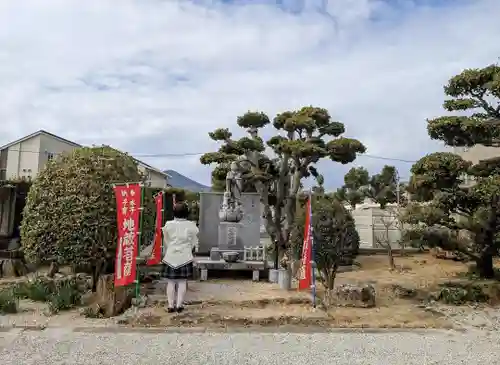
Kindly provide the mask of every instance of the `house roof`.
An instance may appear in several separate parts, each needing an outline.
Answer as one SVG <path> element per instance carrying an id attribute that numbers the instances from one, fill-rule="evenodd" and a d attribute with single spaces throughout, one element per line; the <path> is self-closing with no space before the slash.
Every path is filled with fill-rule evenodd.
<path id="1" fill-rule="evenodd" d="M 0 147 L 0 150 L 2 150 L 10 147 L 18 143 L 24 142 L 25 141 L 43 134 L 50 137 L 71 145 L 75 146 L 76 147 L 82 147 L 82 145 L 58 136 L 44 130 L 40 130 L 36 132 L 35 132 L 24 137 L 18 139 Z"/>
<path id="2" fill-rule="evenodd" d="M 33 133 L 9 143 L 0 147 L 0 151 L 1 150 L 8 148 L 14 145 L 38 136 L 42 134 L 58 140 L 77 147 L 83 147 L 82 145 L 58 136 L 44 130 L 40 130 Z M 137 163 L 141 165 L 150 170 L 154 171 L 163 175 L 170 178 L 171 176 L 168 174 L 132 156 Z"/>
<path id="3" fill-rule="evenodd" d="M 161 174 L 169 178 L 171 177 L 168 173 L 161 171 L 161 170 L 154 167 L 142 161 L 138 160 L 138 159 L 133 157 L 136 162 L 141 165 L 142 165 L 148 169 L 149 169 L 156 172 Z"/>

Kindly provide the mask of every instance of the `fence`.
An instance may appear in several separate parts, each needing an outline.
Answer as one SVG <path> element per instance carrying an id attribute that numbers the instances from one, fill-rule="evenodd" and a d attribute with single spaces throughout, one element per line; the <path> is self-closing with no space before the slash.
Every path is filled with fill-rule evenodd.
<path id="1" fill-rule="evenodd" d="M 375 248 L 382 247 L 379 242 L 380 241 L 390 243 L 392 247 L 396 248 L 400 247 L 401 231 L 398 219 L 396 217 L 395 207 L 390 206 L 385 209 L 381 209 L 378 205 L 364 204 L 351 212 L 356 224 L 356 228 L 360 237 L 360 248 Z"/>

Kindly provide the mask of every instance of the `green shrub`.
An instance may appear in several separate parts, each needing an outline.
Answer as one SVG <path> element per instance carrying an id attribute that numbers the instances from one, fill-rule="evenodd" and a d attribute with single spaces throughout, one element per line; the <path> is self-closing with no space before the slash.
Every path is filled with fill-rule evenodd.
<path id="1" fill-rule="evenodd" d="M 49 309 L 52 313 L 57 313 L 58 311 L 72 308 L 80 304 L 82 295 L 80 292 L 77 281 L 74 279 L 64 279 L 59 281 L 53 280 L 41 276 L 17 285 L 13 290 L 13 294 L 16 298 L 23 299 L 29 299 L 38 302 L 47 302 Z"/>
<path id="2" fill-rule="evenodd" d="M 18 313 L 17 312 L 17 299 L 15 295 L 15 292 L 11 289 L 1 289 L 0 292 L 0 314 Z"/>
<path id="3" fill-rule="evenodd" d="M 320 194 L 314 194 L 312 202 L 313 225 L 315 237 L 322 238 L 321 240 L 315 238 L 315 242 L 316 257 L 321 256 L 324 250 L 330 250 L 335 235 L 339 233 L 340 225 L 344 226 L 346 241 L 343 245 L 341 261 L 341 265 L 352 265 L 354 260 L 358 253 L 360 240 L 359 235 L 356 229 L 354 220 L 350 212 L 340 203 L 336 200 L 326 195 Z M 292 229 L 291 237 L 293 254 L 295 258 L 300 258 L 302 252 L 304 236 L 305 214 L 305 200 L 302 198 L 298 204 L 295 223 Z"/>
<path id="4" fill-rule="evenodd" d="M 21 299 L 28 299 L 39 302 L 43 302 L 47 301 L 49 297 L 55 290 L 55 286 L 53 282 L 45 279 L 41 277 L 35 277 L 35 278 L 27 282 L 22 283 L 16 286 L 15 291 L 16 296 Z"/>
<path id="5" fill-rule="evenodd" d="M 70 281 L 65 281 L 56 287 L 55 291 L 50 294 L 47 299 L 48 306 L 51 313 L 57 313 L 62 310 L 67 310 L 72 308 L 81 303 L 81 294 L 78 290 L 75 283 Z"/>
<path id="6" fill-rule="evenodd" d="M 116 215 L 116 206 L 112 183 L 136 182 L 141 181 L 142 177 L 133 158 L 109 147 L 86 147 L 74 150 L 68 154 L 64 154 L 49 162 L 43 170 L 39 173 L 28 194 L 21 227 L 21 243 L 27 260 L 38 264 L 54 262 L 76 266 L 91 266 L 106 262 L 113 262 L 117 238 Z"/>
<path id="7" fill-rule="evenodd" d="M 332 295 L 338 268 L 342 265 L 352 265 L 359 248 L 359 236 L 356 230 L 354 220 L 349 211 L 336 199 L 328 197 L 321 193 L 316 193 L 312 199 L 312 221 L 314 241 L 314 260 L 316 264 L 319 280 L 323 285 L 325 292 L 321 303 L 327 308 L 332 302 Z M 302 250 L 304 233 L 305 211 L 304 206 L 301 206 L 292 233 L 292 247 L 298 256 Z"/>
<path id="8" fill-rule="evenodd" d="M 490 298 L 488 294 L 484 292 L 481 286 L 470 283 L 455 283 L 449 282 L 441 285 L 441 287 L 438 292 L 432 295 L 431 299 L 442 302 L 446 304 L 457 305 L 461 305 L 472 302 L 473 303 L 482 303 L 487 302 Z"/>

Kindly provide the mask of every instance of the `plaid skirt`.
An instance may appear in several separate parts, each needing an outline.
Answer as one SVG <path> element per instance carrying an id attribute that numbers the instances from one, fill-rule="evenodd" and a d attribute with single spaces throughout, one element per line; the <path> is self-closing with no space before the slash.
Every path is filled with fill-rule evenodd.
<path id="1" fill-rule="evenodd" d="M 163 265 L 163 277 L 167 279 L 191 279 L 193 276 L 193 262 L 190 262 L 186 264 L 176 268 L 171 267 L 170 265 L 166 264 Z"/>

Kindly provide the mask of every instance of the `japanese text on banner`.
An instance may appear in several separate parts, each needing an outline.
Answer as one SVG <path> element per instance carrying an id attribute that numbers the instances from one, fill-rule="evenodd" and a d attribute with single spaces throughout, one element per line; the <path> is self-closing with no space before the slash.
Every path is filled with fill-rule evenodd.
<path id="1" fill-rule="evenodd" d="M 311 236 L 312 221 L 311 200 L 309 196 L 306 206 L 306 212 L 304 232 L 304 237 L 302 254 L 301 259 L 301 264 L 299 272 L 299 281 L 298 288 L 299 290 L 310 289 L 312 282 L 312 268 L 311 264 L 312 254 L 312 234 Z"/>
<path id="2" fill-rule="evenodd" d="M 139 184 L 120 185 L 114 188 L 117 208 L 118 243 L 117 248 L 115 266 L 115 286 L 122 286 L 131 284 L 135 281 L 136 273 L 136 258 L 138 253 L 139 231 L 141 188 Z"/>

